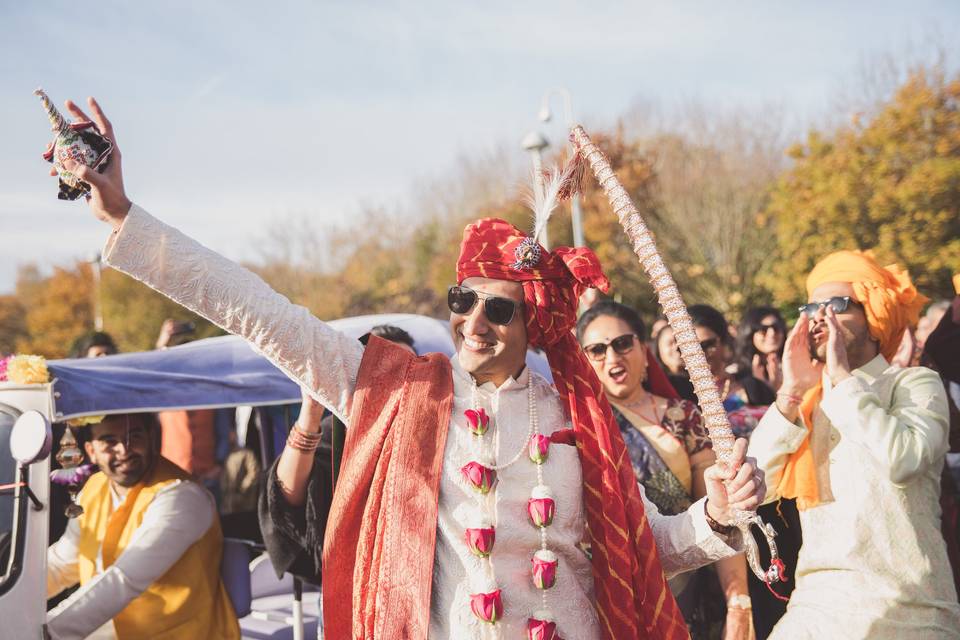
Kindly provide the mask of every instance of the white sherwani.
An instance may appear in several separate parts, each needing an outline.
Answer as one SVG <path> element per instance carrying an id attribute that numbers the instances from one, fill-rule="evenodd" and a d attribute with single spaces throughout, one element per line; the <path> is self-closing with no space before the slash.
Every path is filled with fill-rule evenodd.
<path id="1" fill-rule="evenodd" d="M 108 264 L 140 280 L 233 333 L 242 336 L 292 378 L 312 391 L 317 399 L 347 423 L 363 350 L 359 342 L 338 332 L 269 288 L 259 277 L 202 246 L 133 205 L 122 226 L 107 243 L 103 254 Z M 469 610 L 468 595 L 480 591 L 487 577 L 467 546 L 464 535 L 478 508 L 475 492 L 463 480 L 458 469 L 476 456 L 463 412 L 473 406 L 473 382 L 453 358 L 454 400 L 440 486 L 430 639 L 481 640 L 490 632 L 489 625 L 481 625 Z M 547 604 L 555 616 L 561 635 L 572 640 L 592 640 L 600 637 L 589 560 L 577 545 L 586 538 L 580 464 L 575 447 L 554 444 L 543 470 L 558 506 L 554 524 L 548 528 L 548 547 L 560 557 L 557 585 L 547 592 Z M 485 506 L 493 516 L 497 534 L 492 560 L 495 582 L 503 590 L 504 614 L 499 630 L 505 638 L 525 637 L 526 619 L 543 604 L 530 576 L 531 558 L 540 547 L 539 531 L 530 524 L 525 509 L 532 488 L 537 484 L 536 467 L 523 454 L 516 463 L 501 471 Z M 500 465 L 510 460 L 526 442 L 529 427 L 528 385 L 533 385 L 540 429 L 545 434 L 568 427 L 557 391 L 541 377 L 526 370 L 515 380 L 511 378 L 497 389 L 491 382 L 477 389 L 477 401 L 492 417 L 495 458 Z M 734 534 L 729 542 L 708 529 L 701 500 L 684 513 L 673 517 L 661 516 L 651 502 L 643 500 L 654 533 L 663 568 L 668 577 L 736 553 L 740 535 Z"/>
<path id="2" fill-rule="evenodd" d="M 814 415 L 811 444 L 822 504 L 800 512 L 803 542 L 795 572 L 796 586 L 784 617 L 779 622 L 770 638 L 795 640 L 830 638 L 882 640 L 960 638 L 960 611 L 940 526 L 940 476 L 947 447 L 948 424 L 945 392 L 939 377 L 931 370 L 918 367 L 904 369 L 892 368 L 880 355 L 832 389 L 825 377 L 823 400 Z M 767 478 L 768 500 L 774 500 L 786 460 L 800 445 L 808 430 L 785 419 L 774 404 L 751 435 L 749 455 L 756 457 Z"/>

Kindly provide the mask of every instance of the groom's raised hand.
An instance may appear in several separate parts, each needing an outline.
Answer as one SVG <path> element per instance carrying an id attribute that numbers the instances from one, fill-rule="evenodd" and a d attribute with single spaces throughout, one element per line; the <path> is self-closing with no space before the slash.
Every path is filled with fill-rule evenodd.
<path id="1" fill-rule="evenodd" d="M 124 192 L 120 150 L 112 125 L 95 99 L 91 97 L 87 101 L 93 116 L 92 121 L 104 136 L 112 141 L 113 148 L 107 168 L 102 174 L 85 165 L 72 160 L 64 160 L 64 167 L 85 182 L 90 185 L 91 191 L 87 199 L 89 206 L 97 218 L 112 225 L 116 229 L 121 225 L 132 204 Z M 72 101 L 67 100 L 65 105 L 70 114 L 78 121 L 88 122 L 92 120 Z M 56 175 L 56 171 L 51 169 L 51 175 Z"/>

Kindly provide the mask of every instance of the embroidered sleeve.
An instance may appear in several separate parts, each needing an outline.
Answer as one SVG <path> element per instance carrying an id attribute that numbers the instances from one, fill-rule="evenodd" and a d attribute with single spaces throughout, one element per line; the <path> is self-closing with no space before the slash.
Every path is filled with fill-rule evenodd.
<path id="1" fill-rule="evenodd" d="M 668 579 L 680 573 L 686 572 L 735 554 L 742 550 L 742 536 L 737 529 L 727 537 L 721 536 L 712 531 L 706 521 L 704 513 L 704 497 L 697 501 L 682 513 L 672 516 L 661 514 L 655 505 L 648 500 L 642 484 L 640 488 L 646 514 L 653 532 L 664 573 Z"/>
<path id="2" fill-rule="evenodd" d="M 107 264 L 130 275 L 231 333 L 241 336 L 291 378 L 313 392 L 314 397 L 346 423 L 363 351 L 362 345 L 313 316 L 306 308 L 294 304 L 273 290 L 257 275 L 212 251 L 133 204 L 119 231 L 111 236 L 104 249 L 104 258 Z"/>
<path id="3" fill-rule="evenodd" d="M 713 448 L 701 413 L 695 404 L 687 400 L 669 400 L 662 424 L 669 432 L 683 442 L 688 456 L 691 456 L 706 449 Z"/>
<path id="4" fill-rule="evenodd" d="M 887 469 L 891 483 L 902 486 L 920 474 L 933 470 L 939 474 L 948 447 L 949 414 L 944 386 L 936 372 L 922 367 L 912 367 L 903 371 L 896 380 L 889 406 L 873 387 L 857 376 L 852 376 L 824 394 L 821 409 L 842 434 L 861 444 L 870 455 Z"/>

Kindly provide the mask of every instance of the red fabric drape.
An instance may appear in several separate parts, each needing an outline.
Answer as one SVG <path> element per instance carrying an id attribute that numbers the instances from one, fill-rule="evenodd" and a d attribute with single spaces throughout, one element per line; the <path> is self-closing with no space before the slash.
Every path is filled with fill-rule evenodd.
<path id="1" fill-rule="evenodd" d="M 323 610 L 326 637 L 341 640 L 425 640 L 428 633 L 442 459 L 451 412 L 453 384 L 449 359 L 438 353 L 415 359 L 408 351 L 379 338 L 371 336 L 361 364 L 340 471 L 328 519 L 323 552 Z"/>

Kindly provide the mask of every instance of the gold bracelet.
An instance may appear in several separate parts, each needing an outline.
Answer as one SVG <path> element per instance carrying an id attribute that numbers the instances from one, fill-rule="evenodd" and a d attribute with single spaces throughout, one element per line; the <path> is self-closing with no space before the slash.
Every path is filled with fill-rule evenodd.
<path id="1" fill-rule="evenodd" d="M 288 432 L 287 445 L 296 450 L 307 452 L 315 451 L 319 447 L 322 437 L 322 430 L 317 432 L 309 432 L 302 429 L 296 422 Z"/>

